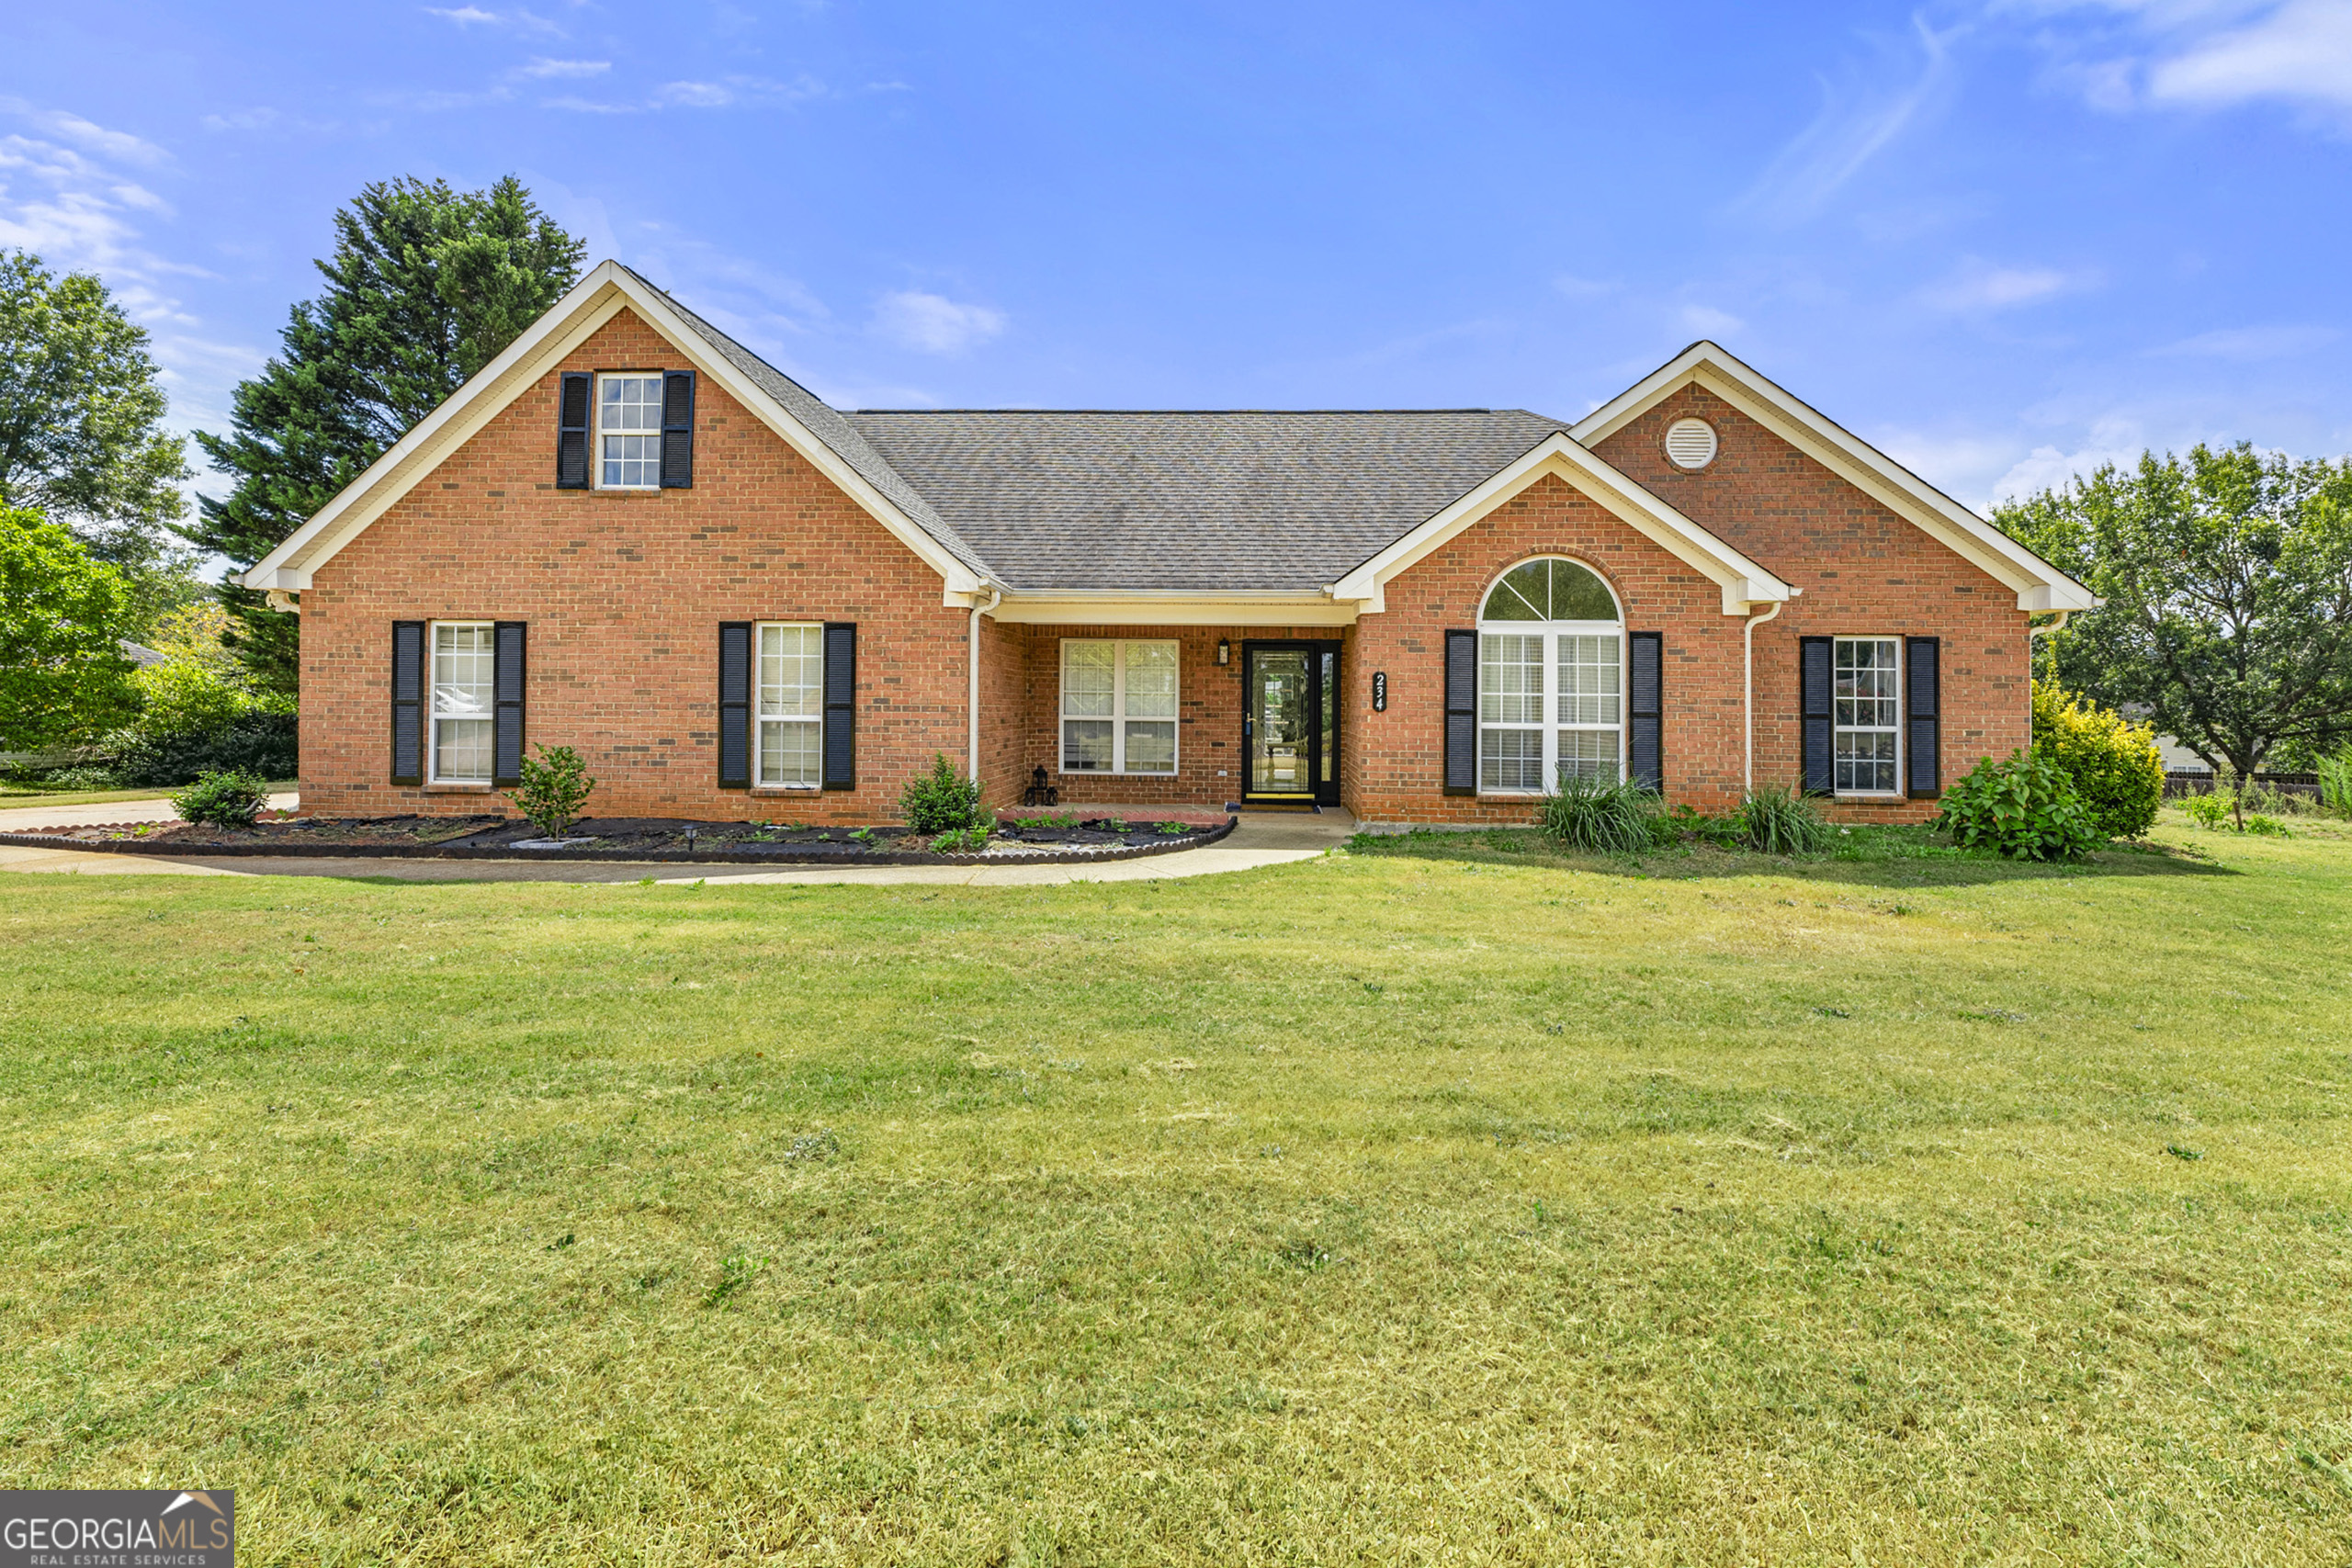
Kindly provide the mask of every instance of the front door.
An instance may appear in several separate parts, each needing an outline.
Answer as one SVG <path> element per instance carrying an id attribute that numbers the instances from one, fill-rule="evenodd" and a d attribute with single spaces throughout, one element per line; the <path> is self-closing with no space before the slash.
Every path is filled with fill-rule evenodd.
<path id="1" fill-rule="evenodd" d="M 1340 644 L 1333 642 L 1246 643 L 1244 649 L 1244 752 L 1246 766 L 1244 798 L 1339 804 L 1338 687 Z"/>

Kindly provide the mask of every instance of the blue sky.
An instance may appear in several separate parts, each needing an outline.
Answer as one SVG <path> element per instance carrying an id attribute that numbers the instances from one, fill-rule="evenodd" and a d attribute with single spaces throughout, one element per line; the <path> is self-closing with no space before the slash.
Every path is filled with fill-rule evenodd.
<path id="1" fill-rule="evenodd" d="M 0 74 L 0 243 L 101 273 L 154 333 L 183 427 L 222 429 L 228 389 L 272 350 L 288 303 L 313 292 L 331 212 L 368 180 L 414 173 L 474 186 L 513 171 L 601 257 L 633 265 L 842 406 L 1522 406 L 1575 418 L 1705 334 L 1975 505 L 2153 446 L 2242 438 L 2310 456 L 2352 450 L 2352 0 L 2170 0 L 1972 5 L 1195 5 L 1174 6 L 668 4 L 135 5 L 84 0 L 16 14 Z"/>

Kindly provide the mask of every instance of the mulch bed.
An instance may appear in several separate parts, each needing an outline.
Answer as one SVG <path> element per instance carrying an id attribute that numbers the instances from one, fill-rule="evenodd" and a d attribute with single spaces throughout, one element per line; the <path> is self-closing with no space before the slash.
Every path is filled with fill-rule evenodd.
<path id="1" fill-rule="evenodd" d="M 528 823 L 497 815 L 454 818 L 409 815 L 370 818 L 266 817 L 245 830 L 181 823 L 99 824 L 0 833 L 0 843 L 153 855 L 479 859 L 753 864 L 922 864 L 1041 863 L 1117 860 L 1200 847 L 1229 834 L 1234 819 L 1184 822 L 1181 832 L 1160 832 L 1158 819 L 1093 818 L 1065 825 L 1018 827 L 1006 823 L 983 852 L 933 852 L 925 839 L 895 826 L 861 829 L 696 821 L 673 818 L 582 818 L 569 836 L 593 841 L 547 849 L 520 849 L 516 843 L 540 837 Z"/>

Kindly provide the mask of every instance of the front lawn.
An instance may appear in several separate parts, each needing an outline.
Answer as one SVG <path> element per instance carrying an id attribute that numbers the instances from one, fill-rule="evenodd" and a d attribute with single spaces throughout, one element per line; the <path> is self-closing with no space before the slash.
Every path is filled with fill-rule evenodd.
<path id="1" fill-rule="evenodd" d="M 163 799 L 175 793 L 178 786 L 154 786 L 97 790 L 53 789 L 40 782 L 14 779 L 0 781 L 0 809 L 11 810 L 37 807 L 64 807 Z M 272 793 L 299 791 L 299 781 L 288 780 L 270 783 Z"/>
<path id="2" fill-rule="evenodd" d="M 2055 871 L 1905 852 L 1794 865 L 1708 850 L 1624 864 L 1556 858 L 1515 838 L 1410 839 L 1241 876 L 1012 889 L 384 884 L 305 879 L 0 877 L 0 1434 L 9 1486 L 233 1485 L 243 1562 L 1749 1562 L 2342 1564 L 2352 1547 L 2352 838 L 2192 834 L 2167 813 L 2168 850 Z"/>

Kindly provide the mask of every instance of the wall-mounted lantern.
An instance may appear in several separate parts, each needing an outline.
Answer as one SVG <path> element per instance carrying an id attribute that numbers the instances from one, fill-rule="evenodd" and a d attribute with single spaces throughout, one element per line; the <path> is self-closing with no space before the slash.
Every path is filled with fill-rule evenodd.
<path id="1" fill-rule="evenodd" d="M 1229 639 L 1220 637 L 1216 649 L 1216 663 L 1220 666 L 1225 666 L 1230 663 L 1231 651 Z"/>

